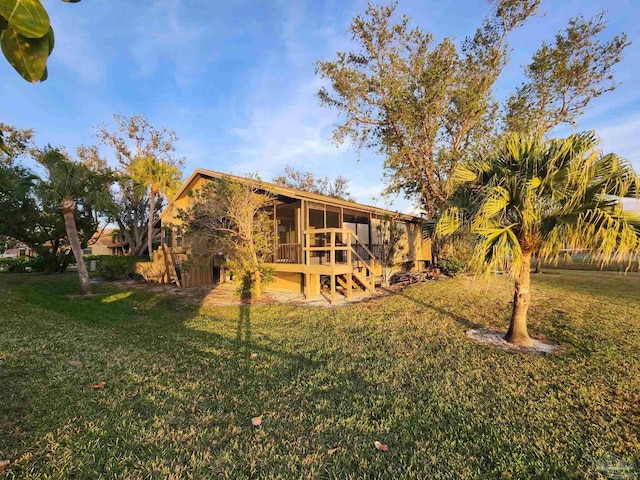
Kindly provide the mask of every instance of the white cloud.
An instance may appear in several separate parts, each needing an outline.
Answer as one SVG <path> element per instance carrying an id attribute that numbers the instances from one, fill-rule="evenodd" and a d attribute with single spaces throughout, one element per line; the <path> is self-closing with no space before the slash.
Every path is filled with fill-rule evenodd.
<path id="1" fill-rule="evenodd" d="M 248 101 L 246 124 L 229 126 L 228 132 L 236 139 L 236 146 L 229 153 L 235 160 L 233 167 L 234 173 L 239 174 L 258 171 L 266 180 L 281 172 L 286 164 L 306 170 L 321 172 L 331 168 L 331 162 L 344 162 L 348 149 L 348 143 L 338 147 L 331 142 L 330 137 L 332 124 L 335 120 L 335 113 L 319 106 L 315 94 L 319 85 L 319 79 L 311 78 L 301 78 L 287 86 L 290 93 L 284 96 L 282 100 L 273 100 L 269 97 L 258 94 Z M 259 86 L 254 90 L 259 92 L 263 89 Z M 272 81 L 265 76 L 263 82 Z"/>

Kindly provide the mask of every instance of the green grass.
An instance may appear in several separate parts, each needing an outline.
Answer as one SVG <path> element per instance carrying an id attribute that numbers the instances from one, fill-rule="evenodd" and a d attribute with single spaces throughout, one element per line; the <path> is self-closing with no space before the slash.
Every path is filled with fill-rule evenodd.
<path id="1" fill-rule="evenodd" d="M 512 291 L 507 277 L 486 284 L 466 277 L 416 286 L 396 295 L 348 307 L 328 309 L 287 306 L 231 307 L 201 310 L 168 296 L 101 285 L 93 298 L 68 299 L 79 288 L 74 275 L 0 275 L 0 457 L 13 460 L 5 475 L 11 478 L 453 478 L 585 478 L 608 455 L 640 465 L 640 275 L 599 272 L 556 271 L 534 277 L 530 333 L 556 340 L 565 347 L 560 355 L 539 356 L 511 353 L 470 343 L 464 330 L 476 326 L 506 328 Z M 264 414 L 263 425 L 253 428 L 250 418 Z M 376 452 L 375 440 L 389 445 L 389 452 Z M 93 391 L 93 383 L 106 381 L 105 390 Z"/>

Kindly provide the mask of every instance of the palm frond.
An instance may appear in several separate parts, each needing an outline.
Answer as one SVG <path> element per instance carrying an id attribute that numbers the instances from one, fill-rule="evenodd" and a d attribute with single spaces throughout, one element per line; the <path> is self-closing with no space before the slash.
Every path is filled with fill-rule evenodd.
<path id="1" fill-rule="evenodd" d="M 516 268 L 524 253 L 536 254 L 545 259 L 556 260 L 569 249 L 585 250 L 603 263 L 637 257 L 640 252 L 640 219 L 633 219 L 623 211 L 620 198 L 624 196 L 637 196 L 640 191 L 640 180 L 629 162 L 613 154 L 603 155 L 599 148 L 599 141 L 594 132 L 583 132 L 564 139 L 545 141 L 516 134 L 505 136 L 502 143 L 492 155 L 472 161 L 460 167 L 456 175 L 457 187 L 449 202 L 450 207 L 439 220 L 437 230 L 441 235 L 450 235 L 465 228 L 478 238 L 475 247 L 475 262 L 485 270 L 504 269 L 506 264 Z"/>

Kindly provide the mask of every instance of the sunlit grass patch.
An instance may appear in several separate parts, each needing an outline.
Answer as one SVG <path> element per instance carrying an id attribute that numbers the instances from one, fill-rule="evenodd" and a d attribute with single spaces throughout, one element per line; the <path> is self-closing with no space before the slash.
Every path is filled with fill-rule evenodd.
<path id="1" fill-rule="evenodd" d="M 127 298 L 131 296 L 132 292 L 130 291 L 126 291 L 124 292 L 120 292 L 108 295 L 102 298 L 101 301 L 103 303 L 110 303 L 122 300 Z"/>

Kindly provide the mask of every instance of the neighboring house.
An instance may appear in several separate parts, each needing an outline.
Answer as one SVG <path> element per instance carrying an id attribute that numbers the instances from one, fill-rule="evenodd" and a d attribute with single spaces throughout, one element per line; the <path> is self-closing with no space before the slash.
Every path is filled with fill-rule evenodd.
<path id="1" fill-rule="evenodd" d="M 275 198 L 272 212 L 276 237 L 275 253 L 268 264 L 275 272 L 275 281 L 270 287 L 303 292 L 308 296 L 320 293 L 323 278 L 330 286 L 333 300 L 337 288 L 341 288 L 347 297 L 351 297 L 352 290 L 358 288 L 373 290 L 382 273 L 380 254 L 382 241 L 377 226 L 385 215 L 397 217 L 404 234 L 401 240 L 402 248 L 393 269 L 397 271 L 407 271 L 422 268 L 431 261 L 430 241 L 422 236 L 422 218 L 402 214 L 274 184 L 261 182 L 262 188 Z M 199 258 L 198 239 L 184 237 L 180 229 L 179 210 L 189 208 L 193 201 L 191 193 L 209 182 L 226 177 L 243 182 L 243 178 L 198 168 L 188 179 L 160 215 L 162 225 L 172 225 L 172 229 L 163 228 L 162 245 L 155 253 L 154 265 L 166 265 L 165 280 L 174 281 L 182 287 L 214 284 L 226 280 L 223 261 Z"/>
<path id="2" fill-rule="evenodd" d="M 83 251 L 83 255 L 103 255 L 122 256 L 128 254 L 128 244 L 117 239 L 118 238 L 114 234 L 118 229 L 107 229 L 105 228 L 96 232 L 89 241 L 87 246 Z"/>
<path id="3" fill-rule="evenodd" d="M 5 253 L 0 254 L 0 258 L 8 258 L 27 257 L 31 257 L 36 256 L 36 253 L 23 243 L 19 241 L 14 248 L 8 249 L 3 252 Z"/>

